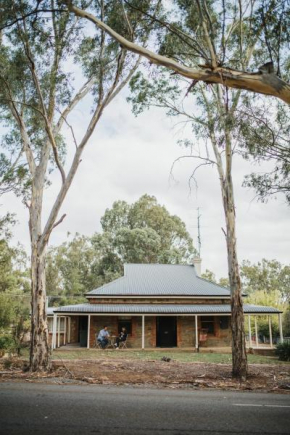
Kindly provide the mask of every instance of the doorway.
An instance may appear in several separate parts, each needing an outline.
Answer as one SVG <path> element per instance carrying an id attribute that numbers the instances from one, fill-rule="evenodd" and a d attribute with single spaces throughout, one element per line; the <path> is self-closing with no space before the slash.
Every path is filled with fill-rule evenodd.
<path id="1" fill-rule="evenodd" d="M 87 343 L 88 327 L 88 316 L 79 316 L 79 339 L 80 347 L 87 347 Z"/>
<path id="2" fill-rule="evenodd" d="M 156 318 L 156 327 L 157 347 L 168 347 L 168 348 L 177 346 L 177 316 L 161 316 Z"/>

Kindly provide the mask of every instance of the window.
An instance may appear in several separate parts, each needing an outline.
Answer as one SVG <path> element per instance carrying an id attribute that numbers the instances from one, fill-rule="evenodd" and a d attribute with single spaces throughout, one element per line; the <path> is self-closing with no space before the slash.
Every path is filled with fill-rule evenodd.
<path id="1" fill-rule="evenodd" d="M 53 318 L 50 317 L 46 320 L 48 320 L 48 329 L 49 333 L 52 333 L 53 329 Z"/>
<path id="2" fill-rule="evenodd" d="M 207 330 L 207 333 L 210 334 L 214 334 L 214 317 L 212 316 L 203 316 L 205 317 L 201 317 L 201 328 Z"/>
<path id="3" fill-rule="evenodd" d="M 62 333 L 65 331 L 65 318 L 63 317 L 58 317 L 57 319 L 57 323 L 56 332 L 58 332 L 58 327 L 61 334 Z M 48 331 L 49 333 L 53 333 L 53 319 L 52 317 L 48 317 Z M 59 323 L 60 321 L 60 325 L 58 325 Z"/>
<path id="4" fill-rule="evenodd" d="M 120 333 L 123 327 L 126 329 L 127 334 L 131 334 L 132 332 L 132 319 L 130 318 L 125 318 L 119 317 L 118 320 L 118 332 Z"/>

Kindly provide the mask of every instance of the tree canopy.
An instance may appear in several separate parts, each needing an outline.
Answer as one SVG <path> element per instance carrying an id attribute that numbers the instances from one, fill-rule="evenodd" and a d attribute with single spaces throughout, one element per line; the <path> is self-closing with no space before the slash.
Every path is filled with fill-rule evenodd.
<path id="1" fill-rule="evenodd" d="M 250 296 L 257 292 L 261 291 L 268 295 L 278 292 L 280 296 L 278 299 L 285 302 L 290 302 L 290 265 L 282 265 L 278 260 L 271 260 L 263 259 L 259 263 L 253 264 L 245 259 L 241 265 L 241 273 L 244 291 Z"/>
<path id="2" fill-rule="evenodd" d="M 76 296 L 81 295 L 93 289 L 122 275 L 124 263 L 160 263 L 171 264 L 188 263 L 192 258 L 195 252 L 191 238 L 183 221 L 177 215 L 171 215 L 165 207 L 160 205 L 154 196 L 144 195 L 132 205 L 122 200 L 114 202 L 111 208 L 106 210 L 101 219 L 102 232 L 95 234 L 91 237 L 86 237 L 76 234 L 74 238 L 58 247 L 51 249 L 48 256 L 47 275 L 47 289 L 49 295 Z"/>

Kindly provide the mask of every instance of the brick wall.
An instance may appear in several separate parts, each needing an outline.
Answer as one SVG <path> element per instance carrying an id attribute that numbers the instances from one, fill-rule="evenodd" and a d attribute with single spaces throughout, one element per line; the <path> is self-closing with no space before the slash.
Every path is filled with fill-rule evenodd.
<path id="1" fill-rule="evenodd" d="M 64 345 L 64 333 L 60 333 L 60 338 L 59 340 L 60 346 Z M 52 346 L 52 338 L 53 334 L 49 332 L 48 341 L 49 346 Z M 58 348 L 58 333 L 56 333 L 56 345 Z M 67 337 L 66 339 L 66 344 L 67 342 Z"/>
<path id="2" fill-rule="evenodd" d="M 177 346 L 182 348 L 183 347 L 195 347 L 195 317 L 193 316 L 181 316 L 177 317 Z"/>
<path id="3" fill-rule="evenodd" d="M 228 328 L 226 329 L 221 329 L 220 326 L 221 317 L 219 316 L 214 316 L 214 334 L 208 334 L 207 339 L 205 342 L 200 343 L 201 348 L 202 347 L 227 347 L 231 345 L 231 333 L 230 320 L 230 316 L 228 316 L 229 321 L 228 322 Z"/>
<path id="4" fill-rule="evenodd" d="M 90 329 L 90 347 L 93 347 L 95 342 L 95 334 L 99 332 L 106 324 L 111 335 L 118 335 L 118 316 L 91 316 Z M 132 324 L 132 330 L 129 336 L 127 346 L 129 348 L 142 348 L 142 316 L 132 316 L 131 320 Z M 156 317 L 152 316 L 148 317 L 145 317 L 145 347 L 147 348 L 156 347 Z"/>
<path id="5" fill-rule="evenodd" d="M 195 348 L 195 316 L 177 316 L 177 346 L 181 348 Z M 220 329 L 220 316 L 214 316 L 214 320 L 215 324 L 214 329 L 214 334 L 208 334 L 206 342 L 199 342 L 200 347 L 226 347 L 231 345 L 231 338 L 230 321 L 228 329 Z M 95 339 L 95 334 L 98 333 L 106 324 L 111 335 L 118 335 L 118 316 L 91 316 L 90 331 L 90 347 L 94 347 Z M 127 346 L 130 348 L 142 348 L 142 316 L 132 316 L 132 331 L 129 337 Z M 156 348 L 156 316 L 145 316 L 145 348 Z M 200 333 L 201 325 L 201 318 L 198 316 L 198 330 Z"/>
<path id="6" fill-rule="evenodd" d="M 149 348 L 156 347 L 156 319 L 155 315 L 154 317 L 149 316 L 151 317 L 145 317 L 145 348 Z"/>
<path id="7" fill-rule="evenodd" d="M 79 339 L 78 333 L 79 325 L 79 316 L 71 316 L 71 322 L 70 339 L 70 343 L 78 343 Z"/>
<path id="8" fill-rule="evenodd" d="M 117 319 L 119 319 L 115 316 L 91 316 L 90 325 L 90 347 L 94 347 L 95 341 L 95 335 L 106 325 L 111 336 L 112 335 L 118 335 L 118 323 Z"/>

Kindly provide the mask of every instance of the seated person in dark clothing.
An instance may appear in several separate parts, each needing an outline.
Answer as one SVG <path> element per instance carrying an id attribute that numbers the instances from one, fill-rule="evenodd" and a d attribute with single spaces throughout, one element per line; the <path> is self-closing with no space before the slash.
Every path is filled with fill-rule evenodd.
<path id="1" fill-rule="evenodd" d="M 126 331 L 126 328 L 124 327 L 122 327 L 122 329 L 119 335 L 120 336 L 116 338 L 116 341 L 115 345 L 116 349 L 119 349 L 119 343 L 122 342 L 123 342 L 127 340 L 127 335 L 128 335 Z"/>
<path id="2" fill-rule="evenodd" d="M 105 327 L 101 330 L 100 331 L 98 335 L 98 341 L 100 342 L 101 346 L 103 349 L 107 346 L 108 342 L 108 337 L 110 337 L 110 335 L 108 331 L 108 327 L 107 326 L 103 326 Z"/>

